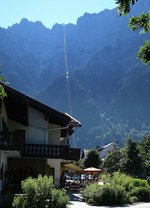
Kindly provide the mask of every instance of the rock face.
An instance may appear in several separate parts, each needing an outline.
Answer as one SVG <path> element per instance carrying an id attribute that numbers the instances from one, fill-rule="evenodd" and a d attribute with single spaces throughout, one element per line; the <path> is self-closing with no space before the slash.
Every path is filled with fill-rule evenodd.
<path id="1" fill-rule="evenodd" d="M 76 25 L 71 24 L 63 25 L 55 24 L 51 30 L 44 27 L 41 22 L 37 22 L 33 23 L 26 19 L 22 19 L 20 23 L 6 29 L 0 28 L 0 63 L 3 67 L 2 72 L 13 87 L 61 111 L 69 112 L 83 123 L 83 126 L 76 136 L 76 145 L 82 147 L 92 147 L 98 145 L 102 145 L 113 140 L 123 143 L 126 138 L 129 134 L 135 138 L 140 138 L 149 133 L 150 127 L 149 128 L 150 119 L 149 115 L 150 97 L 150 66 L 146 66 L 140 63 L 136 56 L 139 47 L 150 37 L 149 33 L 142 35 L 138 32 L 131 32 L 128 26 L 128 18 L 133 15 L 138 15 L 142 12 L 147 11 L 150 7 L 150 1 L 141 0 L 140 2 L 136 3 L 129 15 L 125 17 L 119 17 L 115 10 L 105 10 L 97 14 L 85 14 L 79 18 Z"/>

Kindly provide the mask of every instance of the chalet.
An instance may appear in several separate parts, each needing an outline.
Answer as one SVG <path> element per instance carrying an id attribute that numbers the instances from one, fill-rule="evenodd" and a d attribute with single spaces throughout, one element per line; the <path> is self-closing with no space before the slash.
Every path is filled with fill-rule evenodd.
<path id="1" fill-rule="evenodd" d="M 99 158 L 103 160 L 104 160 L 105 157 L 111 152 L 115 150 L 121 149 L 120 148 L 118 144 L 118 143 L 112 142 L 108 144 L 100 147 L 98 145 L 96 149 L 97 150 L 99 154 Z M 85 156 L 86 158 L 88 154 L 91 149 L 83 149 L 82 155 L 83 159 Z"/>
<path id="2" fill-rule="evenodd" d="M 112 142 L 108 144 L 101 147 L 98 147 L 97 149 L 99 153 L 99 155 L 102 160 L 111 152 L 115 150 L 118 150 L 119 148 L 118 144 L 114 142 Z"/>
<path id="3" fill-rule="evenodd" d="M 63 170 L 62 168 L 64 163 L 78 160 L 80 157 L 80 149 L 72 148 L 70 147 L 69 142 L 70 137 L 78 127 L 81 127 L 81 123 L 68 114 L 59 112 L 27 96 L 17 91 L 6 85 L 4 85 L 5 91 L 7 93 L 7 97 L 0 102 L 0 191 L 7 189 L 15 190 L 19 189 L 21 181 L 29 176 L 36 177 L 40 174 L 43 175 L 52 175 L 54 178 L 54 182 L 55 186 L 60 187 L 61 185 L 61 177 Z"/>

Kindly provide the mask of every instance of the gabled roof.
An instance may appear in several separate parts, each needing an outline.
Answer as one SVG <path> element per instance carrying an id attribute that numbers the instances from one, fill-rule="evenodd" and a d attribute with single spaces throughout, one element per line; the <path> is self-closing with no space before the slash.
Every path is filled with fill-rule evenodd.
<path id="1" fill-rule="evenodd" d="M 100 152 L 105 149 L 109 148 L 109 147 L 117 145 L 117 143 L 113 142 L 110 143 L 101 147 L 99 147 L 96 149 Z"/>
<path id="2" fill-rule="evenodd" d="M 1 83 L 4 87 L 6 94 L 7 92 L 7 96 L 8 97 L 4 98 L 4 103 L 5 103 L 9 118 L 21 123 L 21 124 L 26 125 L 28 125 L 28 108 L 29 106 L 45 114 L 45 119 L 48 119 L 49 122 L 55 124 L 57 124 L 63 127 L 66 126 L 67 126 L 70 128 L 77 127 L 81 127 L 81 123 L 71 116 L 69 114 L 60 112 L 38 101 L 33 99 L 34 98 L 29 97 L 5 84 Z"/>

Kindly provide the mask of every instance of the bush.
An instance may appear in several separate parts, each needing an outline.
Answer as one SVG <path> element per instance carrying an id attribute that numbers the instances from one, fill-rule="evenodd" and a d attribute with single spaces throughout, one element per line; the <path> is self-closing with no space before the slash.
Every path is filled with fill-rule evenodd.
<path id="1" fill-rule="evenodd" d="M 86 186 L 81 192 L 85 201 L 90 204 L 97 205 L 119 205 L 136 202 L 139 201 L 150 201 L 150 187 L 147 182 L 148 181 L 140 179 L 134 178 L 133 178 L 124 174 L 119 173 L 115 173 L 112 175 L 108 174 L 102 177 L 104 184 L 103 186 L 99 186 L 97 183 Z"/>
<path id="2" fill-rule="evenodd" d="M 66 207 L 67 202 L 68 204 L 69 198 L 66 194 L 66 191 L 64 190 L 60 190 L 54 189 L 52 192 L 52 203 L 53 207 L 58 208 L 62 208 Z"/>
<path id="3" fill-rule="evenodd" d="M 100 186 L 97 184 L 92 184 L 88 186 L 82 191 L 82 194 L 85 201 L 89 204 L 96 205 L 120 205 L 131 202 L 130 201 L 130 198 L 127 192 L 120 186 L 112 186 L 108 185 Z"/>
<path id="4" fill-rule="evenodd" d="M 142 179 L 136 178 L 132 178 L 132 186 L 135 187 L 149 187 L 149 185 L 147 181 Z"/>
<path id="5" fill-rule="evenodd" d="M 150 187 L 146 180 L 136 178 L 132 178 L 131 183 L 132 181 L 132 189 L 130 191 L 130 195 L 137 198 L 137 201 L 141 201 L 139 202 L 146 201 L 150 201 Z"/>
<path id="6" fill-rule="evenodd" d="M 18 208 L 22 208 L 24 203 L 24 199 L 25 200 L 23 196 L 17 196 L 16 198 L 15 196 L 12 204 L 12 206 Z"/>
<path id="7" fill-rule="evenodd" d="M 150 200 L 150 187 L 137 187 L 133 188 L 133 190 L 131 191 L 131 195 L 136 197 L 137 199 L 137 201 L 144 202 L 149 202 Z"/>
<path id="8" fill-rule="evenodd" d="M 114 175 L 107 174 L 105 177 L 104 175 L 102 180 L 105 182 L 103 183 L 109 184 L 115 186 L 115 185 L 119 185 L 123 187 L 124 187 L 125 190 L 129 192 L 135 187 L 149 187 L 149 185 L 147 181 L 142 179 L 136 178 L 134 178 L 130 176 L 123 174 L 119 172 L 115 172 L 115 173 L 112 174 Z"/>
<path id="9" fill-rule="evenodd" d="M 37 179 L 29 177 L 29 178 L 23 181 L 21 185 L 24 196 L 19 196 L 14 198 L 13 205 L 16 208 L 37 208 L 35 207 L 45 208 L 46 206 L 52 208 L 56 207 L 55 208 L 59 207 L 61 208 L 65 208 L 68 202 L 68 197 L 66 196 L 64 191 L 55 189 L 53 183 L 53 178 L 51 177 L 43 176 L 45 177 L 40 176 L 39 175 Z"/>
<path id="10" fill-rule="evenodd" d="M 121 172 L 116 172 L 111 176 L 110 180 L 110 184 L 114 186 L 119 185 L 123 188 L 124 188 L 125 191 L 129 192 L 132 188 L 133 186 L 132 181 L 132 177 L 128 176 L 124 174 L 119 173 Z"/>
<path id="11" fill-rule="evenodd" d="M 87 185 L 81 192 L 83 196 L 83 199 L 89 204 L 93 204 L 94 206 L 97 202 L 98 204 L 100 190 L 100 186 L 96 183 L 92 183 L 94 184 Z"/>

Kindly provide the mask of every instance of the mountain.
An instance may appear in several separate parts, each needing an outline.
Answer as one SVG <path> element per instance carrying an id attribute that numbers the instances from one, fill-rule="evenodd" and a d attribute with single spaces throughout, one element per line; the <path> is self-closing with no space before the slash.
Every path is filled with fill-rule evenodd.
<path id="1" fill-rule="evenodd" d="M 148 116 L 150 112 L 149 107 L 150 101 L 149 97 L 150 89 L 150 66 L 146 66 L 136 59 L 136 55 L 139 48 L 145 40 L 149 39 L 149 33 L 142 35 L 137 31 L 132 33 L 128 27 L 128 18 L 132 16 L 148 10 L 150 7 L 150 2 L 142 0 L 136 3 L 129 15 L 121 17 L 117 15 L 116 10 L 105 10 L 97 14 L 90 14 L 86 13 L 79 18 L 76 25 L 70 24 L 64 25 L 56 24 L 50 29 L 46 28 L 39 20 L 35 23 L 23 18 L 20 23 L 6 29 L 0 28 L 0 64 L 5 67 L 2 70 L 8 82 L 15 88 L 39 100 L 44 103 L 61 111 L 70 113 L 82 123 L 84 127 L 77 131 L 74 141 L 74 145 L 81 147 L 91 147 L 105 144 L 111 141 L 118 141 L 121 145 L 126 139 L 130 135 L 138 139 L 149 133 L 150 128 L 149 126 L 150 120 Z"/>

